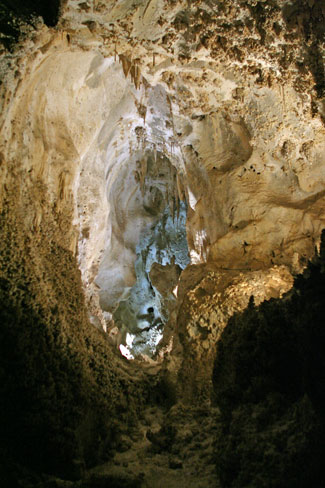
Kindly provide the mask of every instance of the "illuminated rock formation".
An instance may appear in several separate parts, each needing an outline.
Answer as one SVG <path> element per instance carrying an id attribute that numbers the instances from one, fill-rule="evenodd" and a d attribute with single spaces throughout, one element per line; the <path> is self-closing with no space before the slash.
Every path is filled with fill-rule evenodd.
<path id="1" fill-rule="evenodd" d="M 59 322 L 73 335 L 69 281 L 73 270 L 80 326 L 71 347 L 84 365 L 94 337 L 100 338 L 95 361 L 105 353 L 115 374 L 143 367 L 154 373 L 181 400 L 190 404 L 208 401 L 211 395 L 211 379 L 217 344 L 230 316 L 245 309 L 252 294 L 257 305 L 271 298 L 281 298 L 292 287 L 294 275 L 302 271 L 318 246 L 324 222 L 325 182 L 324 6 L 312 0 L 301 6 L 299 1 L 161 0 L 78 1 L 51 2 L 46 10 L 36 0 L 23 5 L 17 0 L 11 7 L 6 1 L 0 11 L 5 20 L 2 26 L 1 78 L 0 207 L 3 217 L 3 257 L 11 241 L 18 250 L 2 260 L 1 279 L 15 281 L 26 264 L 26 291 L 18 291 L 34 298 L 36 310 L 42 303 L 50 318 L 66 295 L 67 318 L 62 308 Z M 46 276 L 56 268 L 62 272 L 62 290 L 57 287 L 57 279 Z M 125 405 L 124 393 L 117 393 L 117 405 Z M 146 380 L 139 372 L 139 388 L 141 392 Z M 53 256 L 60 248 L 61 266 Z M 6 237 L 12 226 L 15 239 Z M 119 352 L 134 360 L 128 364 Z M 136 398 L 135 390 L 132 385 L 130 396 Z"/>

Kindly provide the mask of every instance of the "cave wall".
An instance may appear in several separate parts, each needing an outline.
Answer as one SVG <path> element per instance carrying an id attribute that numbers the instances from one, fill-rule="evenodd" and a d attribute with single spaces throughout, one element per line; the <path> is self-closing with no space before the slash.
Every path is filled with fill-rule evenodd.
<path id="1" fill-rule="evenodd" d="M 69 237 L 71 250 L 78 243 L 79 262 L 90 307 L 98 311 L 96 320 L 103 324 L 98 305 L 98 285 L 101 304 L 109 311 L 127 294 L 134 282 L 135 247 L 142 229 L 151 221 L 143 210 L 136 175 L 136 162 L 149 147 L 170 157 L 179 177 L 178 194 L 188 202 L 187 234 L 192 264 L 215 263 L 217 267 L 243 271 L 267 269 L 275 265 L 286 265 L 291 272 L 300 271 L 318 243 L 322 226 L 324 130 L 322 123 L 322 92 L 320 78 L 311 67 L 317 64 L 315 56 L 323 50 L 321 29 L 310 29 L 311 21 L 322 19 L 323 11 L 314 5 L 305 9 L 295 6 L 293 13 L 284 1 L 271 6 L 236 3 L 232 6 L 195 2 L 190 7 L 178 1 L 165 10 L 162 2 L 149 2 L 148 7 L 121 2 L 115 6 L 105 6 L 99 2 L 92 6 L 68 4 L 64 7 L 57 31 L 42 27 L 21 44 L 32 52 L 26 57 L 18 53 L 4 56 L 2 65 L 5 79 L 4 117 L 13 124 L 4 124 L 4 156 L 24 151 L 23 166 L 29 174 L 26 180 L 40 177 L 50 189 L 53 201 L 62 200 L 62 209 L 74 217 L 75 236 Z M 298 74 L 297 62 L 303 58 L 304 72 Z M 122 179 L 129 179 L 128 183 L 122 193 Z M 8 69 L 8 62 L 20 68 L 15 70 Z M 318 51 L 307 51 L 316 42 Z"/>
<path id="2" fill-rule="evenodd" d="M 324 356 L 323 352 L 325 339 L 323 323 L 324 313 L 323 299 L 324 287 L 324 235 L 320 253 L 309 263 L 303 275 L 296 277 L 293 289 L 281 299 L 272 299 L 256 306 L 253 297 L 244 312 L 231 318 L 218 344 L 213 376 L 215 401 L 221 410 L 220 429 L 216 439 L 216 465 L 220 475 L 221 486 L 302 487 L 324 485 L 324 409 L 325 401 L 323 388 L 325 371 Z"/>
<path id="3" fill-rule="evenodd" d="M 61 7 L 65 0 L 52 0 L 45 3 L 40 0 L 2 0 L 0 4 L 0 37 L 1 43 L 7 50 L 12 50 L 19 39 L 29 32 L 30 32 L 42 23 L 42 19 L 47 26 L 55 26 L 59 19 Z"/>
<path id="4" fill-rule="evenodd" d="M 67 479 L 80 478 L 86 468 L 105 459 L 120 442 L 121 430 L 134 423 L 140 406 L 153 390 L 141 372 L 130 374 L 123 369 L 123 362 L 117 357 L 108 343 L 106 336 L 91 325 L 76 255 L 78 235 L 73 225 L 75 211 L 74 184 L 80 159 L 101 122 L 96 119 L 100 113 L 104 88 L 87 92 L 86 84 L 78 91 L 80 76 L 86 77 L 95 55 L 80 52 L 76 54 L 74 75 L 71 70 L 71 53 L 56 53 L 68 46 L 66 36 L 53 36 L 46 29 L 39 34 L 46 46 L 44 53 L 31 52 L 29 59 L 23 58 L 21 69 L 26 76 L 24 83 L 16 79 L 14 94 L 5 90 L 4 110 L 7 118 L 2 127 L 1 175 L 2 179 L 1 202 L 1 468 L 1 478 L 7 486 L 13 486 L 21 476 L 23 487 L 30 468 L 37 473 L 53 473 Z M 92 117 L 94 104 L 98 106 L 96 117 Z M 49 60 L 42 56 L 50 49 Z"/>
<path id="5" fill-rule="evenodd" d="M 211 391 L 211 372 L 218 339 L 230 316 L 246 307 L 252 293 L 257 302 L 283 296 L 292 285 L 292 274 L 301 271 L 319 243 L 324 220 L 324 7 L 318 2 L 254 1 L 194 2 L 152 0 L 148 2 L 68 2 L 62 8 L 59 23 L 54 27 L 57 11 L 48 19 L 43 11 L 31 6 L 27 17 L 1 3 L 1 12 L 18 22 L 14 32 L 4 33 L 0 64 L 1 84 L 0 206 L 3 222 L 1 277 L 3 308 L 3 379 L 11 375 L 10 360 L 19 364 L 13 388 L 11 381 L 3 381 L 3 396 L 8 399 L 3 412 L 3 425 L 13 423 L 10 405 L 18 399 L 16 414 L 21 428 L 33 417 L 31 430 L 26 432 L 20 458 L 26 454 L 33 438 L 42 439 L 45 429 L 54 432 L 52 441 L 41 440 L 31 463 L 44 469 L 61 470 L 49 460 L 59 444 L 78 446 L 69 455 L 70 467 L 89 458 L 82 451 L 94 441 L 95 424 L 105 431 L 100 437 L 113 443 L 113 428 L 103 422 L 101 413 L 105 410 L 118 417 L 120 410 L 128 421 L 126 404 L 130 397 L 136 406 L 142 403 L 144 378 L 132 382 L 106 342 L 107 337 L 89 324 L 105 329 L 118 302 L 127 296 L 135 281 L 134 262 L 141 233 L 156 222 L 155 204 L 142 190 L 157 177 L 146 172 L 146 157 L 160 161 L 167 158 L 174 169 L 173 177 L 168 180 L 169 196 L 187 203 L 187 235 L 191 265 L 179 276 L 177 306 L 169 322 L 163 346 L 174 345 L 163 366 L 167 384 L 188 402 L 209 398 Z M 63 418 L 41 417 L 52 403 L 59 403 Z M 19 433 L 9 443 L 10 431 L 5 431 L 9 458 Z M 43 364 L 54 364 L 48 369 L 40 368 L 36 358 L 44 355 Z M 26 396 L 30 399 L 25 414 L 19 406 Z M 30 20 L 30 14 L 43 15 L 45 22 Z M 8 345 L 17 353 L 14 359 L 8 356 Z M 66 403 L 78 405 L 78 412 L 66 407 Z M 32 397 L 40 398 L 36 413 Z M 50 386 L 62 384 L 63 393 Z M 73 416 L 72 433 L 66 428 Z M 60 426 L 64 440 L 58 439 Z"/>
<path id="6" fill-rule="evenodd" d="M 4 480 L 13 460 L 41 472 L 55 473 L 68 478 L 80 477 L 85 467 L 101 460 L 119 439 L 119 420 L 127 426 L 136 416 L 136 410 L 150 391 L 141 376 L 125 374 L 105 337 L 89 323 L 82 290 L 81 278 L 75 257 L 62 243 L 62 221 L 53 219 L 55 212 L 43 217 L 41 227 L 36 235 L 29 232 L 25 219 L 26 199 L 20 193 L 21 180 L 17 177 L 15 183 L 8 187 L 9 194 L 15 195 L 15 201 L 4 200 L 5 206 L 1 214 L 1 443 L 1 458 Z M 14 464 L 12 468 L 13 480 L 9 476 L 8 483 L 13 482 L 20 469 Z"/>

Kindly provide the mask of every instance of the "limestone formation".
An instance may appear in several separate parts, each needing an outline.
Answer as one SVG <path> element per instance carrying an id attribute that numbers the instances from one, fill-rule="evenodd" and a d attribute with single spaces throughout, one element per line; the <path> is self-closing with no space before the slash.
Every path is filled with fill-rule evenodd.
<path id="1" fill-rule="evenodd" d="M 109 359 L 114 377 L 120 373 L 125 386 L 134 374 L 136 386 L 128 386 L 129 396 L 138 405 L 146 387 L 147 373 L 155 385 L 169 385 L 167 404 L 181 401 L 196 406 L 211 399 L 213 367 L 218 341 L 231 316 L 246 309 L 252 295 L 257 306 L 265 300 L 283 297 L 293 285 L 293 276 L 302 272 L 320 244 L 320 236 L 325 223 L 325 71 L 325 10 L 322 2 L 290 0 L 173 0 L 51 1 L 47 8 L 32 0 L 26 5 L 19 1 L 1 3 L 0 102 L 0 214 L 4 217 L 3 236 L 15 222 L 13 237 L 5 240 L 0 277 L 8 286 L 34 297 L 35 307 L 51 317 L 58 306 L 60 320 L 68 335 L 73 333 L 69 282 L 72 269 L 80 326 L 71 347 L 90 377 L 93 366 L 87 355 L 96 340 L 96 391 L 102 407 L 115 387 L 122 411 L 127 400 L 122 386 L 105 377 L 107 392 L 102 400 L 98 372 L 103 354 Z M 46 273 L 59 265 L 54 258 L 60 248 L 62 263 L 62 291 Z M 80 446 L 87 444 L 87 432 L 80 429 Z M 168 469 L 176 470 L 183 464 L 175 457 Z M 172 427 L 160 427 L 168 439 Z M 9 243 L 18 250 L 5 255 Z M 153 488 L 160 486 L 154 475 L 151 482 Z M 169 487 L 180 480 L 171 475 Z M 64 299 L 68 312 L 58 305 Z M 26 278 L 18 278 L 23 268 Z M 127 362 L 120 353 L 133 360 Z"/>

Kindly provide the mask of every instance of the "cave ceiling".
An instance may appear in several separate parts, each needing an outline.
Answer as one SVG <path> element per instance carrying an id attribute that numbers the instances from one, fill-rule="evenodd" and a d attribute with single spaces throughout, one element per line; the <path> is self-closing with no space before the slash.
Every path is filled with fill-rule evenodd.
<path id="1" fill-rule="evenodd" d="M 156 233 L 166 211 L 181 221 L 186 233 L 188 258 L 171 259 L 176 248 L 171 245 L 169 259 L 156 261 L 155 276 L 160 305 L 148 299 L 148 309 L 163 306 L 175 315 L 175 298 L 179 274 L 178 297 L 190 318 L 184 326 L 191 341 L 202 335 L 194 324 L 198 315 L 191 309 L 201 306 L 201 325 L 213 343 L 220 332 L 216 324 L 225 323 L 234 310 L 245 307 L 251 294 L 258 296 L 258 301 L 283 294 L 292 285 L 292 274 L 301 271 L 317 246 L 324 223 L 325 172 L 324 9 L 320 1 L 200 1 L 128 0 L 83 2 L 70 0 L 59 7 L 54 1 L 46 12 L 35 3 L 28 14 L 16 2 L 11 24 L 2 29 L 1 80 L 1 160 L 0 173 L 2 188 L 0 205 L 4 205 L 13 180 L 21 182 L 20 199 L 26 211 L 25 232 L 36 238 L 48 213 L 59 215 L 62 245 L 77 256 L 91 319 L 96 326 L 114 330 L 112 315 L 121 301 L 126 300 L 137 280 L 135 263 L 139 252 L 145 252 L 150 232 Z M 209 306 L 202 298 L 203 293 L 223 303 L 214 322 L 208 322 Z M 171 267 L 161 272 L 164 279 L 157 277 L 157 265 Z M 161 283 L 170 280 L 174 287 L 166 290 Z M 13 43 L 17 30 L 14 25 L 19 25 L 20 38 Z M 209 349 L 209 341 L 202 346 L 203 350 Z M 2 10 L 11 9 L 3 1 Z M 150 271 L 144 259 L 147 276 Z"/>

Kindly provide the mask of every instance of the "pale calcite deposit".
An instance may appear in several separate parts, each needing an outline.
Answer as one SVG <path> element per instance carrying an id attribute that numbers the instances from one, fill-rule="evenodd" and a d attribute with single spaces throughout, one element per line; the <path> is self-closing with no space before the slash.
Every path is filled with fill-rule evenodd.
<path id="1" fill-rule="evenodd" d="M 71 0 L 65 5 L 57 30 L 41 26 L 14 52 L 3 56 L 1 68 L 4 74 L 1 120 L 1 199 L 11 178 L 20 178 L 24 193 L 40 185 L 46 192 L 46 201 L 29 200 L 25 223 L 26 232 L 37 236 L 44 213 L 55 209 L 64 219 L 62 244 L 77 253 L 91 320 L 99 327 L 112 326 L 111 316 L 121 300 L 126 300 L 135 281 L 136 248 L 143 233 L 154 225 L 166 206 L 178 206 L 180 200 L 187 204 L 187 236 L 190 258 L 201 280 L 207 280 L 205 263 L 214 267 L 212 301 L 207 309 L 203 297 L 195 305 L 200 312 L 191 312 L 186 323 L 178 328 L 199 348 L 208 349 L 231 313 L 244 307 L 252 293 L 260 301 L 271 296 L 280 296 L 292 283 L 291 274 L 300 271 L 313 253 L 324 224 L 325 168 L 325 133 L 322 117 L 323 100 L 318 89 L 319 74 L 311 61 L 313 36 L 302 45 L 299 24 L 291 26 L 284 1 L 280 0 L 272 7 L 265 2 L 262 21 L 252 2 L 171 1 L 149 0 L 81 3 Z M 208 328 L 212 341 L 196 339 L 195 322 L 202 319 L 206 328 L 207 316 L 213 317 Z M 181 275 L 178 289 L 186 287 L 190 304 L 197 291 L 182 284 L 186 273 Z M 220 280 L 229 283 L 225 297 L 220 298 Z M 166 160 L 172 169 L 169 175 L 159 173 Z M 177 319 L 173 316 L 167 336 L 171 336 Z M 318 42 L 317 48 L 321 57 L 324 45 Z M 15 71 L 7 68 L 8 61 L 16 67 Z M 299 63 L 307 65 L 300 74 Z"/>

